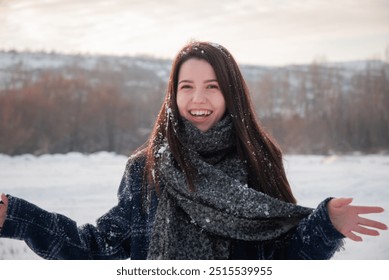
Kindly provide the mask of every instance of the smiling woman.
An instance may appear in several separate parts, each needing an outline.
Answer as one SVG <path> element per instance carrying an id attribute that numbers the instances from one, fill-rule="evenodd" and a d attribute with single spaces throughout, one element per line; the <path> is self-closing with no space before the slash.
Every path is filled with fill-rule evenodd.
<path id="1" fill-rule="evenodd" d="M 361 242 L 360 234 L 374 236 L 379 235 L 378 229 L 386 230 L 386 225 L 377 221 L 360 217 L 359 214 L 381 213 L 382 207 L 352 206 L 350 198 L 326 198 L 314 209 L 297 205 L 284 170 L 282 153 L 275 141 L 265 130 L 256 117 L 245 81 L 235 60 L 226 48 L 216 44 L 207 42 L 190 42 L 179 52 L 173 62 L 165 98 L 148 141 L 129 158 L 119 187 L 117 204 L 97 221 L 97 226 L 89 224 L 78 227 L 75 221 L 63 215 L 48 212 L 20 198 L 2 194 L 1 199 L 4 204 L 0 205 L 0 237 L 24 240 L 34 252 L 47 259 L 291 259 L 330 259 L 341 246 L 344 237 Z"/>

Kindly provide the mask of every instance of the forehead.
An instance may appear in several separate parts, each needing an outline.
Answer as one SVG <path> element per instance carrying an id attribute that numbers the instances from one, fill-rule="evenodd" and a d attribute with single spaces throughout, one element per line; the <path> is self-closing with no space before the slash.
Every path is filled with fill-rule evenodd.
<path id="1" fill-rule="evenodd" d="M 182 64 L 179 70 L 178 75 L 179 79 L 184 79 L 192 77 L 200 77 L 198 78 L 204 77 L 209 79 L 210 78 L 215 78 L 215 73 L 213 68 L 206 60 L 202 59 L 194 58 L 190 58 Z"/>

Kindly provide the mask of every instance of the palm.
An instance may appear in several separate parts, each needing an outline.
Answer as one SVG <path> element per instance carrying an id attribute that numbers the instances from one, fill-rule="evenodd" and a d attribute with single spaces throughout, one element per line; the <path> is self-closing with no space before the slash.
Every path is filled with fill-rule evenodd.
<path id="1" fill-rule="evenodd" d="M 379 213 L 384 211 L 384 209 L 380 207 L 358 206 L 354 206 L 350 205 L 352 199 L 339 198 L 337 199 L 332 199 L 328 204 L 328 208 L 329 214 L 331 221 L 336 229 L 344 235 L 349 238 L 355 241 L 362 241 L 361 237 L 355 234 L 356 233 L 367 235 L 375 236 L 379 235 L 379 232 L 373 228 L 384 230 L 388 228 L 386 225 L 377 221 L 361 217 L 358 215 L 362 214 Z"/>

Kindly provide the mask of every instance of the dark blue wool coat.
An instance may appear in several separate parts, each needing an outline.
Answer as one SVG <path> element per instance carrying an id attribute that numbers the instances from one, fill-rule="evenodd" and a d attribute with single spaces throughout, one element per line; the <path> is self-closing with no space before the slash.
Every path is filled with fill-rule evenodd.
<path id="1" fill-rule="evenodd" d="M 157 195 L 152 196 L 150 207 L 146 212 L 142 206 L 142 192 L 143 172 L 145 162 L 143 156 L 129 160 L 118 191 L 118 204 L 102 217 L 97 220 L 96 226 L 89 224 L 78 227 L 74 221 L 60 214 L 48 212 L 24 200 L 9 195 L 9 202 L 7 218 L 0 233 L 0 237 L 24 240 L 35 253 L 46 259 L 146 259 L 155 214 L 158 203 Z M 333 227 L 329 218 L 326 205 L 329 199 L 325 199 L 310 216 L 302 220 L 297 227 L 281 239 L 267 242 L 259 242 L 233 241 L 230 255 L 230 259 L 329 259 L 341 245 L 344 236 Z"/>

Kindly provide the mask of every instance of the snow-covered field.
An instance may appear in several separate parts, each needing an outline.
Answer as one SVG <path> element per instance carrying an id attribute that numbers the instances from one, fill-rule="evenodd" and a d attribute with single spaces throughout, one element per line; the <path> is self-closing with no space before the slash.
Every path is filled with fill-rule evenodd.
<path id="1" fill-rule="evenodd" d="M 126 162 L 126 157 L 104 152 L 90 155 L 84 155 L 77 153 L 72 153 L 65 155 L 45 155 L 37 157 L 29 155 L 11 157 L 4 155 L 0 155 L 0 192 L 8 193 L 28 200 L 47 210 L 57 212 L 71 217 L 80 224 L 87 223 L 94 223 L 95 219 L 106 212 L 116 201 L 116 193 Z M 378 155 L 322 156 L 310 156 L 289 155 L 285 156 L 285 166 L 296 197 L 301 205 L 314 207 L 327 197 L 332 196 L 354 197 L 354 204 L 367 205 L 378 205 L 385 208 L 386 212 L 373 216 L 381 221 L 389 225 L 389 156 Z M 364 237 L 364 242 L 346 241 L 345 250 L 338 252 L 333 259 L 359 259 L 363 260 L 374 259 L 389 260 L 389 231 L 382 231 L 380 237 Z M 21 241 L 0 239 L 0 259 L 40 259 Z"/>

